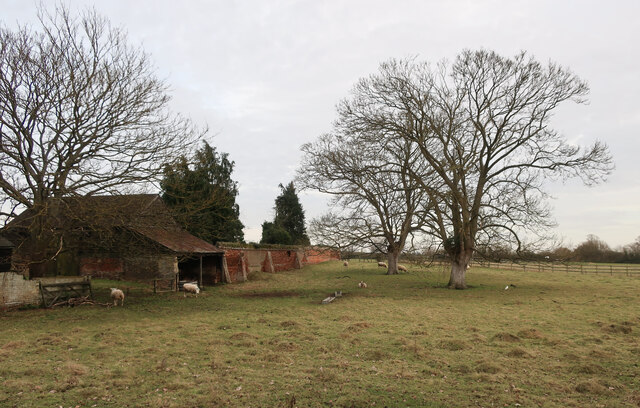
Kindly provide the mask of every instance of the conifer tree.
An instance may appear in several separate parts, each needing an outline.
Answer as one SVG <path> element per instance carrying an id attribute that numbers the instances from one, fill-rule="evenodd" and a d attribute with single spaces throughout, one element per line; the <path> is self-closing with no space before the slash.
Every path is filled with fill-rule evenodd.
<path id="1" fill-rule="evenodd" d="M 166 166 L 162 183 L 163 199 L 173 211 L 178 222 L 191 233 L 207 241 L 214 243 L 221 241 L 240 242 L 244 241 L 243 225 L 239 219 L 239 207 L 235 200 L 238 193 L 237 182 L 232 180 L 231 175 L 235 162 L 228 160 L 228 153 L 219 153 L 205 141 L 204 147 L 196 151 L 194 157 L 190 160 L 185 157 L 181 157 L 177 164 Z"/>

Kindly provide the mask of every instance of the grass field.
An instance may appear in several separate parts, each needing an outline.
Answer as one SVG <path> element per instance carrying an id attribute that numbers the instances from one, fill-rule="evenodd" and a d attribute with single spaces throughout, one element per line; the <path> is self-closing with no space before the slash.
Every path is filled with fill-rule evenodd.
<path id="1" fill-rule="evenodd" d="M 196 299 L 172 293 L 153 295 L 131 283 L 124 307 L 85 306 L 47 310 L 35 309 L 0 313 L 0 407 L 206 407 L 227 406 L 250 407 L 465 407 L 469 406 L 640 407 L 640 279 L 614 276 L 514 272 L 505 270 L 471 269 L 468 274 L 469 291 L 445 290 L 448 274 L 440 269 L 414 269 L 399 276 L 386 276 L 371 263 L 352 262 L 347 270 L 337 261 L 273 275 L 256 273 L 249 282 L 208 288 Z M 94 281 L 94 292 L 99 300 L 107 302 L 109 281 Z M 343 290 L 344 296 L 325 306 L 319 302 L 335 290 Z M 368 283 L 368 289 L 357 289 L 360 279 Z"/>

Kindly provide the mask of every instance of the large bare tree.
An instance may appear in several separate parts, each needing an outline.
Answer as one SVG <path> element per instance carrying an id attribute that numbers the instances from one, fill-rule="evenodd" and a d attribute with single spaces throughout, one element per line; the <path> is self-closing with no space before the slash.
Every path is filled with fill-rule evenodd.
<path id="1" fill-rule="evenodd" d="M 400 138 L 392 139 L 350 131 L 337 120 L 333 133 L 321 136 L 317 141 L 302 146 L 303 156 L 297 179 L 298 184 L 304 187 L 333 195 L 332 212 L 311 221 L 310 233 L 316 242 L 340 248 L 357 247 L 372 248 L 387 255 L 387 274 L 397 274 L 398 259 L 411 235 L 422 228 L 429 200 L 410 173 L 425 170 L 420 164 L 424 162 L 415 143 Z M 427 180 L 427 175 L 423 174 L 422 181 Z"/>
<path id="2" fill-rule="evenodd" d="M 199 135 L 190 121 L 170 111 L 167 84 L 157 77 L 148 55 L 141 48 L 129 46 L 125 33 L 92 10 L 75 15 L 62 5 L 51 11 L 39 9 L 39 27 L 0 28 L 0 192 L 2 217 L 9 221 L 17 210 L 30 209 L 30 213 L 45 216 L 48 198 L 121 191 L 160 179 L 165 162 L 182 155 Z M 32 233 L 37 241 L 39 221 L 34 220 Z"/>
<path id="3" fill-rule="evenodd" d="M 588 147 L 574 146 L 550 126 L 551 115 L 565 101 L 584 102 L 588 91 L 587 84 L 568 70 L 554 63 L 543 65 L 523 52 L 512 58 L 503 57 L 491 51 L 467 51 L 462 52 L 451 65 L 440 63 L 434 67 L 414 59 L 392 60 L 381 65 L 379 72 L 359 81 L 350 96 L 338 105 L 339 120 L 346 132 L 393 139 L 402 138 L 418 146 L 422 157 L 439 180 L 426 183 L 419 172 L 413 172 L 413 179 L 434 203 L 431 220 L 425 231 L 440 240 L 452 262 L 449 288 L 466 289 L 466 270 L 479 240 L 510 242 L 519 248 L 523 232 L 536 233 L 553 223 L 546 201 L 545 180 L 578 176 L 587 184 L 600 182 L 613 168 L 608 148 L 599 141 Z"/>
<path id="4" fill-rule="evenodd" d="M 0 189 L 6 198 L 25 207 L 37 206 L 49 197 L 80 193 L 87 194 L 113 190 L 122 186 L 143 183 L 162 174 L 163 164 L 169 159 L 177 157 L 193 141 L 194 129 L 189 121 L 170 112 L 167 85 L 155 75 L 153 66 L 145 52 L 128 44 L 125 33 L 90 9 L 77 17 L 60 5 L 52 14 L 41 8 L 39 14 L 40 28 L 23 27 L 13 31 L 6 28 L 0 29 Z"/>

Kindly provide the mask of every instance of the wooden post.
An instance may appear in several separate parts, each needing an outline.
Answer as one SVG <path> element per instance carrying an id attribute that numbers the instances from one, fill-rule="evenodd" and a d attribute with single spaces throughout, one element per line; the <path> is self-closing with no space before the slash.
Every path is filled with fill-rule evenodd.
<path id="1" fill-rule="evenodd" d="M 202 288 L 203 286 L 203 259 L 202 255 L 200 255 L 199 260 L 199 287 Z"/>
<path id="2" fill-rule="evenodd" d="M 41 280 L 40 282 L 39 280 L 39 283 L 38 281 L 41 296 L 42 300 L 42 305 L 45 306 L 46 306 L 44 293 Z"/>
<path id="3" fill-rule="evenodd" d="M 157 279 L 154 279 L 153 282 L 153 291 L 155 295 L 157 292 Z"/>

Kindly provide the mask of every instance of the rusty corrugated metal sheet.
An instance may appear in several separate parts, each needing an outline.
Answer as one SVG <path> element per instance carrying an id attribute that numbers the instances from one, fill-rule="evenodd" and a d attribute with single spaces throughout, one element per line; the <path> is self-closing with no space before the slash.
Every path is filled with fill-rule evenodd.
<path id="1" fill-rule="evenodd" d="M 186 231 L 177 229 L 171 229 L 148 227 L 134 227 L 133 230 L 175 252 L 185 254 L 224 254 L 224 251 L 211 244 L 192 235 Z"/>

